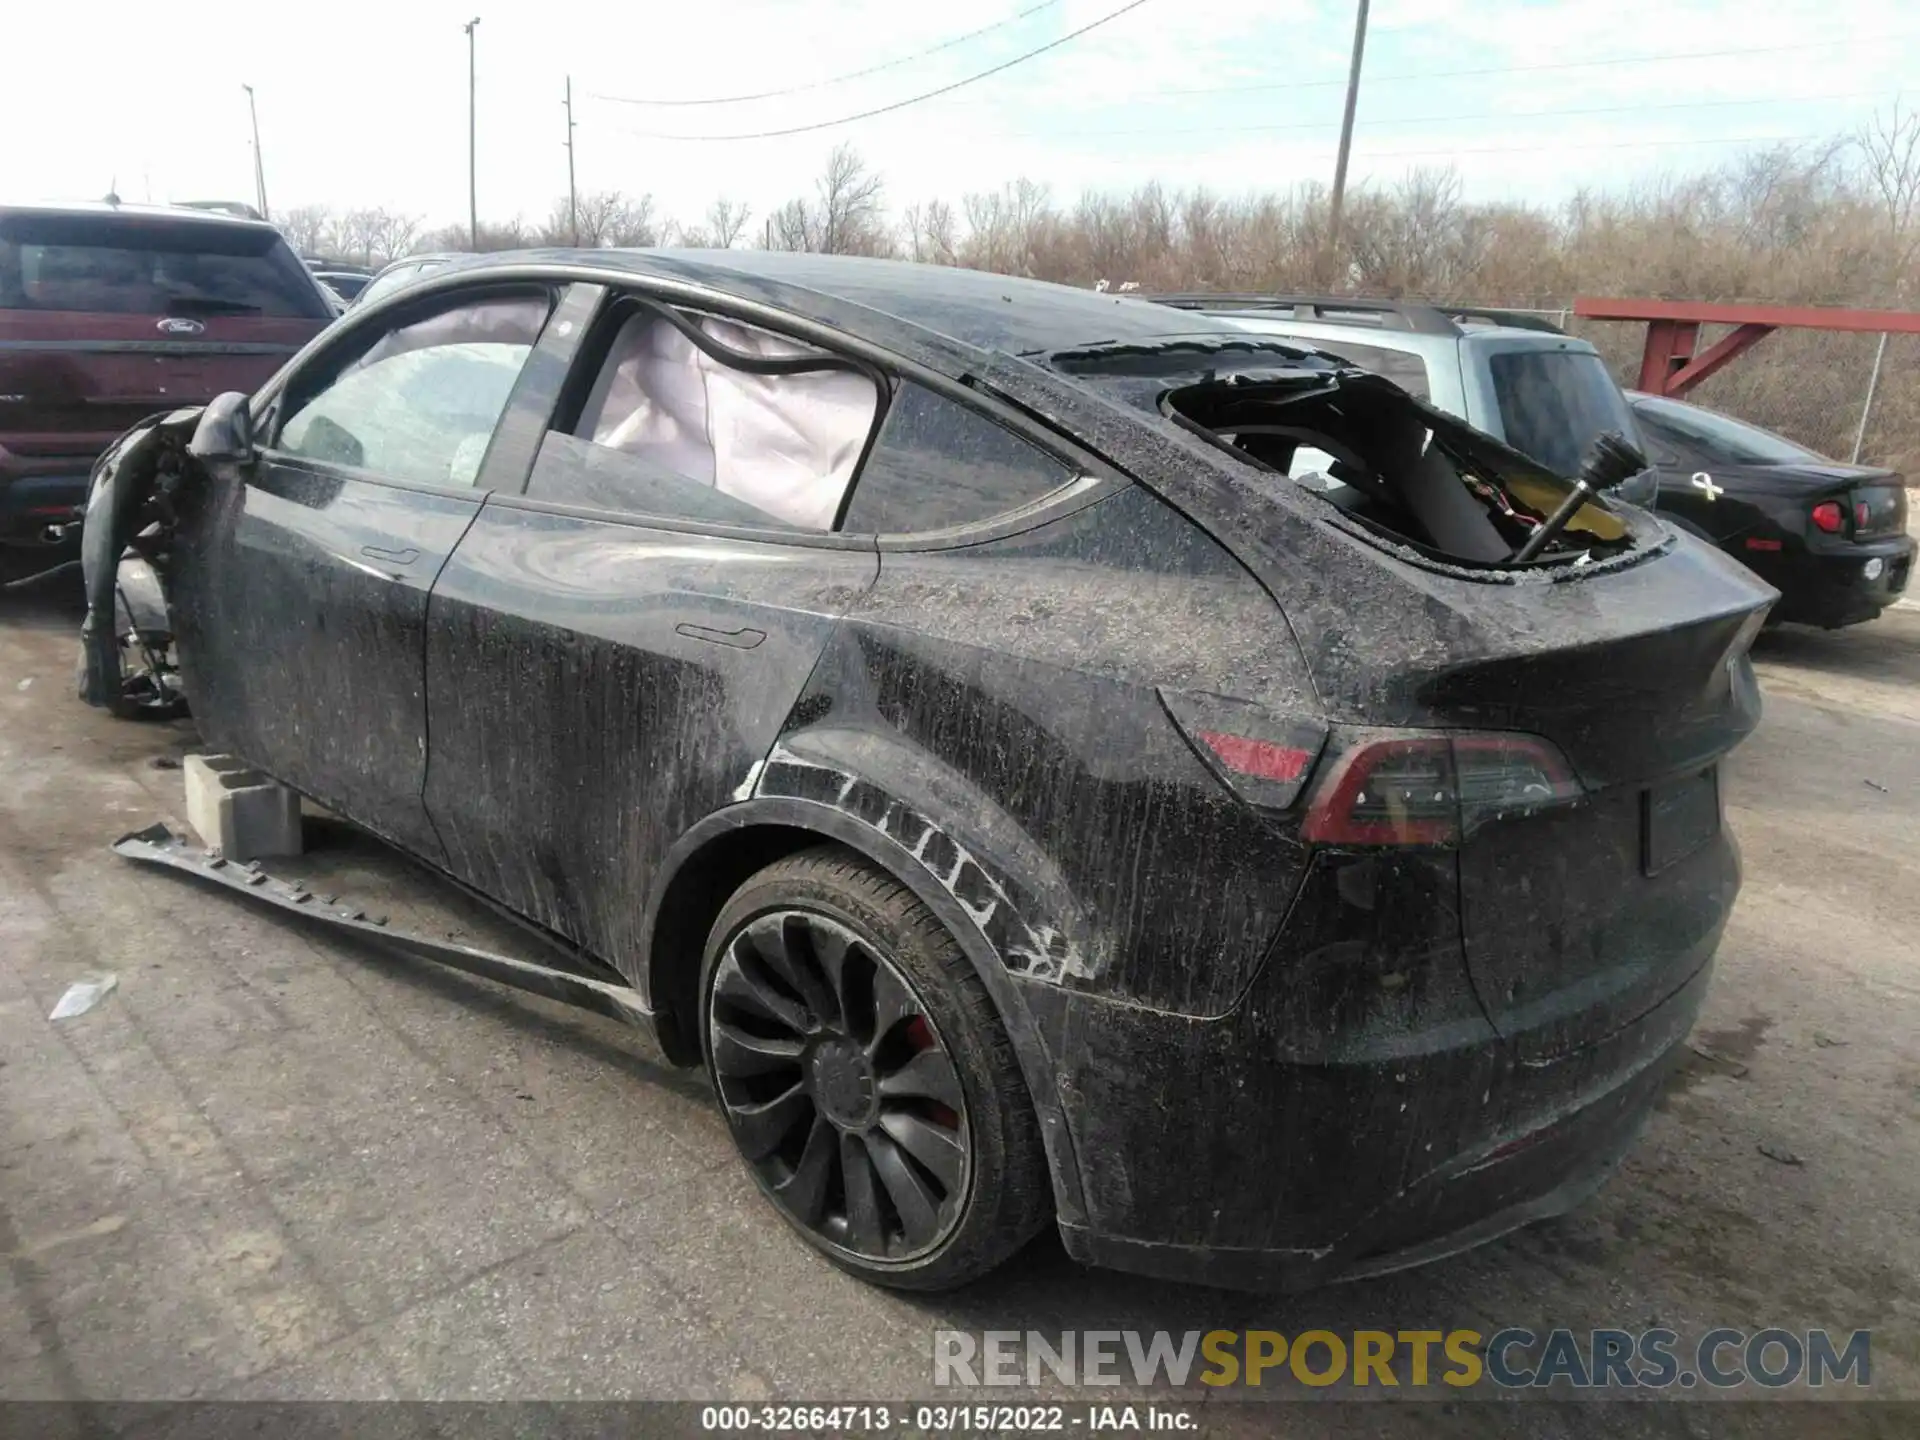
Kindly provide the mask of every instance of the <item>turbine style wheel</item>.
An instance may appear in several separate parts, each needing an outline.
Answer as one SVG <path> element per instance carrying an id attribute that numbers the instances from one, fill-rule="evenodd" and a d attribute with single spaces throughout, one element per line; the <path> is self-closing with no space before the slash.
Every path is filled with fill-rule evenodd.
<path id="1" fill-rule="evenodd" d="M 741 1151 L 787 1216 L 835 1245 L 868 1259 L 906 1258 L 927 1252 L 953 1227 L 970 1170 L 965 1101 L 954 1064 L 924 1005 L 898 971 L 845 927 L 816 912 L 781 910 L 760 916 L 736 933 L 715 972 L 708 1037 L 720 1096 Z"/>
<path id="2" fill-rule="evenodd" d="M 1005 1259 L 1044 1222 L 1049 1206 L 1039 1134 L 1010 1046 L 971 963 L 928 911 L 894 879 L 836 849 L 820 849 L 779 862 L 748 881 L 724 909 L 711 935 L 705 973 L 703 1029 L 709 1069 L 735 1142 L 757 1183 L 792 1226 L 846 1269 L 884 1284 L 931 1290 L 962 1283 Z"/>

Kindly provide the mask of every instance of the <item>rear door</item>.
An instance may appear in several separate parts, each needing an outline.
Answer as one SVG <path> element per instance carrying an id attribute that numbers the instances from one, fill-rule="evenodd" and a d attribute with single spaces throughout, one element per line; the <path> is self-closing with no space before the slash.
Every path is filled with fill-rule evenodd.
<path id="1" fill-rule="evenodd" d="M 201 512 L 183 518 L 175 616 L 187 686 L 206 739 L 394 842 L 438 861 L 441 853 L 420 801 L 427 743 L 423 667 L 428 592 L 443 563 L 482 507 L 493 435 L 550 312 L 553 296 L 544 287 L 470 288 L 432 296 L 352 330 L 304 364 L 268 402 L 260 423 L 266 442 L 254 462 L 214 465 L 214 484 L 195 494 Z"/>
<path id="2" fill-rule="evenodd" d="M 435 583 L 425 647 L 431 748 L 425 800 L 455 875 L 615 964 L 633 956 L 646 897 L 669 846 L 695 822 L 745 795 L 838 620 L 873 583 L 879 566 L 875 539 L 836 532 L 847 489 L 882 407 L 884 380 L 860 366 L 757 328 L 627 297 L 613 301 L 589 330 L 558 408 L 540 411 L 526 493 L 492 495 Z"/>

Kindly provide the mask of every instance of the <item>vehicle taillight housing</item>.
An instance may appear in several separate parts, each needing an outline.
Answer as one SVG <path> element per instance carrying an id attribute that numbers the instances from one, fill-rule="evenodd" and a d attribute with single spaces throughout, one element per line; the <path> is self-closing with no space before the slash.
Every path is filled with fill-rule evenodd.
<path id="1" fill-rule="evenodd" d="M 1455 844 L 1487 822 L 1577 801 L 1584 790 L 1553 743 L 1532 735 L 1497 732 L 1385 732 L 1360 737 L 1339 755 L 1315 788 L 1301 825 L 1302 838 L 1312 843 L 1348 847 L 1394 846 L 1441 847 Z"/>
<path id="2" fill-rule="evenodd" d="M 1159 693 L 1168 712 L 1202 762 L 1239 798 L 1261 809 L 1288 810 L 1296 804 L 1326 741 L 1328 727 L 1324 719 L 1282 714 L 1239 698 L 1162 687 Z"/>
<path id="3" fill-rule="evenodd" d="M 1845 513 L 1839 501 L 1828 500 L 1820 502 L 1813 507 L 1811 513 L 1811 520 L 1817 528 L 1826 533 L 1837 534 L 1842 532 L 1845 522 Z"/>

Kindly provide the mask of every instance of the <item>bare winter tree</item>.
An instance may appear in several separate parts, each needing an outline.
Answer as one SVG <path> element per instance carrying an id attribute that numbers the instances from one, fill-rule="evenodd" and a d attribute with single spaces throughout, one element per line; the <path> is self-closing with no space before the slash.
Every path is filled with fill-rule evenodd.
<path id="1" fill-rule="evenodd" d="M 870 171 L 850 144 L 839 145 L 831 154 L 825 171 L 817 183 L 820 248 L 824 253 L 879 254 L 892 250 L 883 208 L 884 186 L 882 177 Z"/>
<path id="2" fill-rule="evenodd" d="M 332 208 L 313 203 L 280 212 L 277 225 L 293 250 L 302 255 L 328 256 L 334 253 L 339 241 L 339 222 Z"/>
<path id="3" fill-rule="evenodd" d="M 710 206 L 706 214 L 705 237 L 708 244 L 715 248 L 732 248 L 745 229 L 751 213 L 746 204 L 721 197 Z"/>
<path id="4" fill-rule="evenodd" d="M 895 250 L 891 230 L 884 211 L 884 180 L 870 169 L 850 145 L 842 144 L 831 153 L 825 170 L 816 182 L 814 199 L 790 199 L 770 216 L 769 241 L 775 249 L 866 255 L 889 255 Z"/>
<path id="5" fill-rule="evenodd" d="M 418 237 L 409 253 L 442 252 L 456 253 L 474 251 L 485 253 L 527 248 L 539 243 L 538 232 L 531 229 L 521 217 L 517 216 L 503 222 L 496 221 L 484 222 L 479 226 L 477 245 L 472 244 L 467 224 L 447 225 Z"/>
<path id="6" fill-rule="evenodd" d="M 582 243 L 620 247 L 645 247 L 659 244 L 660 236 L 653 197 L 647 193 L 634 198 L 615 190 L 607 194 L 596 207 L 596 222 L 591 232 L 594 238 L 590 241 L 583 224 Z"/>
<path id="7" fill-rule="evenodd" d="M 422 218 L 374 207 L 352 210 L 340 219 L 338 230 L 339 257 L 365 265 L 382 265 L 413 250 L 420 233 Z"/>
<path id="8" fill-rule="evenodd" d="M 1048 188 L 1023 176 L 993 192 L 975 192 L 963 197 L 962 206 L 968 225 L 967 239 L 959 248 L 960 262 L 970 267 L 1020 275 L 1036 275 L 1042 267 L 1041 249 L 1057 220 Z"/>
<path id="9" fill-rule="evenodd" d="M 1897 100 L 1888 114 L 1877 114 L 1853 139 L 1861 154 L 1861 166 L 1867 189 L 1879 207 L 1898 252 L 1898 262 L 1902 271 L 1911 263 L 1920 240 L 1920 188 L 1920 111 L 1905 110 Z"/>
<path id="10" fill-rule="evenodd" d="M 812 219 L 807 201 L 796 198 L 788 201 L 770 214 L 767 222 L 766 243 L 772 250 L 805 251 L 816 249 Z"/>
<path id="11" fill-rule="evenodd" d="M 1398 296 L 1446 295 L 1456 288 L 1470 268 L 1459 177 L 1452 169 L 1422 168 L 1411 171 L 1392 193 L 1362 191 L 1351 199 L 1341 239 L 1354 282 L 1369 292 Z"/>
<path id="12" fill-rule="evenodd" d="M 946 265 L 958 265 L 959 240 L 956 219 L 951 205 L 943 200 L 937 199 L 911 206 L 904 212 L 902 223 L 907 239 L 910 258 L 919 262 Z"/>
<path id="13" fill-rule="evenodd" d="M 563 246 L 575 245 L 574 218 L 577 213 L 578 245 L 587 248 L 651 246 L 660 242 L 660 231 L 651 194 L 632 197 L 618 190 L 580 192 L 571 211 L 566 195 L 554 200 L 545 222 L 530 236 L 529 244 Z"/>

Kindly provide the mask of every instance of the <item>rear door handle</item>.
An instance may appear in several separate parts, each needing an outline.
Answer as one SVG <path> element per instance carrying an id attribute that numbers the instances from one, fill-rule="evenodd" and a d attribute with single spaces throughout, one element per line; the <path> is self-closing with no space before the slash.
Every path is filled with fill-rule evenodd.
<path id="1" fill-rule="evenodd" d="M 420 557 L 420 552 L 414 548 L 390 549 L 368 545 L 361 547 L 362 555 L 371 559 L 404 566 L 414 564 Z"/>

